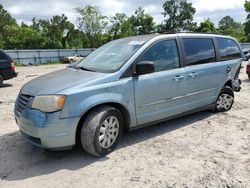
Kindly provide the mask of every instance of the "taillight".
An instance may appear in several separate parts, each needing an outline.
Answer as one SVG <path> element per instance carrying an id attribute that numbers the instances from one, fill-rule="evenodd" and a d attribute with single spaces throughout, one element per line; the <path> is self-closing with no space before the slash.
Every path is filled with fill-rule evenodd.
<path id="1" fill-rule="evenodd" d="M 15 71 L 15 65 L 12 61 L 11 65 L 11 69 L 14 73 Z"/>

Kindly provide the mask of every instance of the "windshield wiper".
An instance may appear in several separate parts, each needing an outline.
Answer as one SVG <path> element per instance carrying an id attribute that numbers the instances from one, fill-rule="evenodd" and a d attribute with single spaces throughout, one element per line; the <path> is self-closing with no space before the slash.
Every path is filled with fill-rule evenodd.
<path id="1" fill-rule="evenodd" d="M 76 67 L 76 69 L 78 69 L 92 72 L 96 72 L 97 71 L 93 70 L 79 66 L 80 67 Z"/>

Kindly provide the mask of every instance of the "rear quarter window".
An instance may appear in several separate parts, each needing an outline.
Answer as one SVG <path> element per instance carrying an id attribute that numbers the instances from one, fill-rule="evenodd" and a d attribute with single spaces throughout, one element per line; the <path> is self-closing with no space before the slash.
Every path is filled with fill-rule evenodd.
<path id="1" fill-rule="evenodd" d="M 237 59 L 242 57 L 240 49 L 238 45 L 234 40 L 226 38 L 217 38 L 217 41 L 219 49 L 220 54 L 220 58 L 222 61 L 227 60 Z"/>
<path id="2" fill-rule="evenodd" d="M 200 64 L 211 63 L 216 61 L 216 57 L 215 50 L 213 42 L 214 41 L 210 38 L 184 38 L 183 41 L 185 56 L 185 60 L 186 66 L 196 65 Z"/>

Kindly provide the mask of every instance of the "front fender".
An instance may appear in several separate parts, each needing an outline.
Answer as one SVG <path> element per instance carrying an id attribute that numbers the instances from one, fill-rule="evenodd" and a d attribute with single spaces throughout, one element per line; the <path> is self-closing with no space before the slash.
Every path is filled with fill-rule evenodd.
<path id="1" fill-rule="evenodd" d="M 130 126 L 136 126 L 136 120 L 134 103 L 134 88 L 132 79 L 123 79 L 107 85 L 102 85 L 98 87 L 93 87 L 93 89 L 83 91 L 75 94 L 69 95 L 59 118 L 64 118 L 81 117 L 88 111 L 94 107 L 102 104 L 109 103 L 116 103 L 121 105 L 126 108 L 130 116 Z"/>
<path id="2" fill-rule="evenodd" d="M 71 111 L 72 115 L 79 116 L 81 116 L 91 109 L 96 106 L 98 106 L 102 104 L 109 103 L 116 103 L 120 104 L 126 108 L 129 108 L 129 101 L 126 101 L 126 99 L 122 96 L 118 94 L 112 93 L 101 93 L 103 94 L 99 94 L 92 96 L 91 96 L 80 102 L 78 106 Z M 126 105 L 125 100 L 127 103 Z"/>

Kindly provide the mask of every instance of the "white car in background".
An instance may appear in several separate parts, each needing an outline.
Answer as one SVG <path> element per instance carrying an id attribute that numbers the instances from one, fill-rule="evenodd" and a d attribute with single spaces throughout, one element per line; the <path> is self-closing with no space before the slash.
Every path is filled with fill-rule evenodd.
<path id="1" fill-rule="evenodd" d="M 63 58 L 63 63 L 67 63 L 78 62 L 82 60 L 83 58 L 84 60 L 84 56 L 80 54 L 75 54 L 74 56 L 70 56 L 66 57 Z"/>

